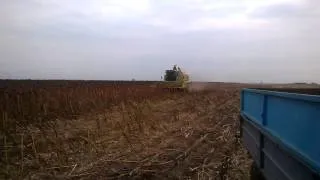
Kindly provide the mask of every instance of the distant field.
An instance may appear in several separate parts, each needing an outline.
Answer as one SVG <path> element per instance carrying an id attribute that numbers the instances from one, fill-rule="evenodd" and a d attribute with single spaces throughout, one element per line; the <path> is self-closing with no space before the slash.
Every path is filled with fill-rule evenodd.
<path id="1" fill-rule="evenodd" d="M 160 81 L 128 81 L 100 80 L 0 80 L 0 88 L 11 87 L 17 87 L 21 86 L 28 87 L 52 87 L 69 86 L 90 85 L 97 85 L 95 86 L 102 85 L 113 85 L 118 84 L 125 85 L 134 84 L 145 85 L 154 84 Z"/>
<path id="2" fill-rule="evenodd" d="M 246 87 L 271 87 L 280 85 L 266 86 L 249 84 L 192 82 L 190 86 L 190 92 L 184 93 L 167 93 L 153 85 L 158 81 L 71 81 L 57 80 L 53 81 L 7 80 L 0 80 L 0 107 L 1 123 L 0 130 L 1 134 L 0 179 L 19 179 L 23 178 L 38 179 L 126 179 L 130 178 L 143 179 L 245 179 L 249 178 L 250 159 L 241 145 L 238 138 L 238 130 L 239 100 L 240 89 Z"/>
<path id="3" fill-rule="evenodd" d="M 162 81 L 137 81 L 103 80 L 0 80 L 0 88 L 13 87 L 58 87 L 69 86 L 90 85 L 95 86 L 104 85 L 102 86 L 111 85 L 151 85 L 156 84 Z M 313 83 L 307 84 L 309 83 L 299 83 L 277 84 L 263 84 L 259 83 L 255 84 L 245 83 L 236 83 L 214 82 L 203 82 L 193 81 L 191 85 L 194 85 L 208 88 L 220 86 L 228 87 L 232 86 L 245 87 L 282 87 L 305 88 L 311 88 L 320 87 L 320 84 Z"/>

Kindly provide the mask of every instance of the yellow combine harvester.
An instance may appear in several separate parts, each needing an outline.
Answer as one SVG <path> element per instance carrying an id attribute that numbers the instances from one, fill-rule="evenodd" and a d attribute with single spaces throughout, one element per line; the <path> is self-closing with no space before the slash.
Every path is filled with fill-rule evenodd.
<path id="1" fill-rule="evenodd" d="M 173 92 L 180 91 L 187 91 L 188 89 L 189 80 L 189 76 L 185 73 L 176 65 L 175 64 L 172 70 L 167 70 L 165 71 L 164 80 L 161 84 L 162 84 L 162 88 L 167 91 Z"/>

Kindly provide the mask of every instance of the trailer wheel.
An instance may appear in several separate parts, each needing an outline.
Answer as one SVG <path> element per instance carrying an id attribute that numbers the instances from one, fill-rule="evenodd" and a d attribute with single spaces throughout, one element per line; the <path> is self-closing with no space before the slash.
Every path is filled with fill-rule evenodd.
<path id="1" fill-rule="evenodd" d="M 250 180 L 265 180 L 264 176 L 263 175 L 259 168 L 255 162 L 253 162 L 251 166 L 250 173 Z"/>

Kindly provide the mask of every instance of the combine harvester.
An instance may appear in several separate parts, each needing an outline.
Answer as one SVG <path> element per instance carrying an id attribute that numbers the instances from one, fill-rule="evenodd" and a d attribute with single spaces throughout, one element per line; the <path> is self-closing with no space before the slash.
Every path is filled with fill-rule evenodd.
<path id="1" fill-rule="evenodd" d="M 161 88 L 165 91 L 174 92 L 187 92 L 188 90 L 188 86 L 190 82 L 189 83 L 189 78 L 188 74 L 187 74 L 180 69 L 181 68 L 176 66 L 175 64 L 172 70 L 166 70 L 165 73 L 163 80 L 165 80 L 160 83 Z"/>

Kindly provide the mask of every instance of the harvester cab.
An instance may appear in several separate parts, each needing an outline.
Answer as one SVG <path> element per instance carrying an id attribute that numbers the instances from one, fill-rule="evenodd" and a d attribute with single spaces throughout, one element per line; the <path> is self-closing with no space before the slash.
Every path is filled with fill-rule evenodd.
<path id="1" fill-rule="evenodd" d="M 179 73 L 175 64 L 172 70 L 166 70 L 165 73 L 164 80 L 167 81 L 177 81 L 178 79 Z"/>

